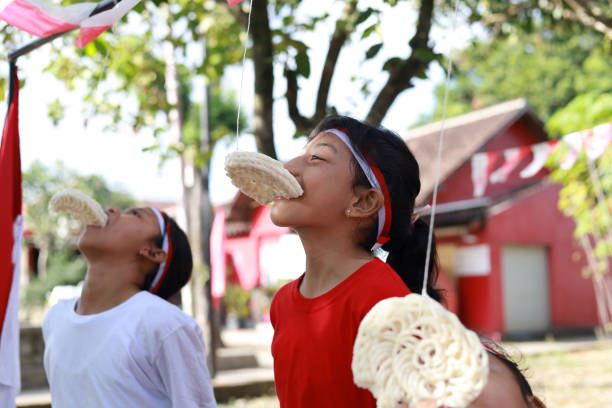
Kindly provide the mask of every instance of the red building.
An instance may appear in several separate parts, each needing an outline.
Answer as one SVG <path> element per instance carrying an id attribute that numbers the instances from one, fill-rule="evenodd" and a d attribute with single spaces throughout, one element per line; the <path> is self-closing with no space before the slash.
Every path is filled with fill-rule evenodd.
<path id="1" fill-rule="evenodd" d="M 457 300 L 457 314 L 467 327 L 489 335 L 516 335 L 570 331 L 592 327 L 597 324 L 596 304 L 592 282 L 581 277 L 581 270 L 586 264 L 585 256 L 573 238 L 574 222 L 559 211 L 557 205 L 559 186 L 549 183 L 546 168 L 529 178 L 520 178 L 519 173 L 533 158 L 525 156 L 504 182 L 488 184 L 482 196 L 474 197 L 471 157 L 478 152 L 498 152 L 509 148 L 530 145 L 547 140 L 544 126 L 524 100 L 518 99 L 446 120 L 435 224 L 441 266 L 452 287 Z M 431 201 L 435 178 L 437 150 L 441 123 L 434 123 L 412 130 L 404 137 L 420 165 L 422 188 L 418 199 L 420 206 Z"/>

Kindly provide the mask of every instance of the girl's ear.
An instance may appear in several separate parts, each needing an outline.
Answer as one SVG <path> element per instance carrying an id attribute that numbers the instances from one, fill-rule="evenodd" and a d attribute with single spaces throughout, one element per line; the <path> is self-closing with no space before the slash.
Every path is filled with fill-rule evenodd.
<path id="1" fill-rule="evenodd" d="M 351 218 L 368 218 L 377 213 L 380 208 L 384 205 L 384 197 L 381 191 L 377 189 L 364 187 L 356 187 L 356 192 L 355 197 L 348 209 Z"/>
<path id="2" fill-rule="evenodd" d="M 145 258 L 153 262 L 158 264 L 163 262 L 166 260 L 167 256 L 166 252 L 159 248 L 151 246 L 149 247 L 144 247 L 139 250 L 139 254 Z"/>

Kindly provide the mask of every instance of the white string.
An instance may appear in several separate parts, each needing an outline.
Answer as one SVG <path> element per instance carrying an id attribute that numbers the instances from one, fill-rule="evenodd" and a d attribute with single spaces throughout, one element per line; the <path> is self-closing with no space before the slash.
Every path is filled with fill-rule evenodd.
<path id="1" fill-rule="evenodd" d="M 239 150 L 239 127 L 241 110 L 242 100 L 243 85 L 245 68 L 246 55 L 247 51 L 250 27 L 251 19 L 251 14 L 253 5 L 253 1 L 251 1 L 249 6 L 249 10 L 247 23 L 246 36 L 244 43 L 244 51 L 242 60 L 242 64 L 240 86 L 239 91 L 238 106 L 236 124 L 236 150 Z"/>
<path id="2" fill-rule="evenodd" d="M 452 67 L 452 61 L 451 57 L 452 47 L 449 51 L 447 70 L 447 74 L 445 80 L 445 87 L 441 125 L 437 155 L 435 173 L 435 181 L 432 199 L 426 255 L 426 259 L 424 269 L 424 277 L 421 295 L 428 296 L 427 291 L 427 286 L 429 271 L 429 266 L 431 259 L 431 251 L 433 238 L 434 222 L 437 203 L 437 196 L 439 183 L 441 159 L 445 128 L 445 123 L 447 111 L 450 78 Z M 457 3 L 456 1 L 453 12 L 451 15 L 453 30 L 456 22 Z"/>

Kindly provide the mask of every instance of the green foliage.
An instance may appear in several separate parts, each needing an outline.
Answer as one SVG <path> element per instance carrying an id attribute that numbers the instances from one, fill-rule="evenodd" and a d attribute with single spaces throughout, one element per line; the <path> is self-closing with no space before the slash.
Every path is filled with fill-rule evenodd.
<path id="1" fill-rule="evenodd" d="M 239 318 L 245 318 L 250 316 L 250 312 L 249 305 L 250 296 L 249 292 L 243 289 L 239 285 L 228 283 L 226 289 L 226 293 L 224 297 L 224 302 L 227 306 L 228 312 L 234 315 Z"/>
<path id="2" fill-rule="evenodd" d="M 61 285 L 75 285 L 83 280 L 85 276 L 87 268 L 86 261 L 76 252 L 67 247 L 64 247 L 53 252 L 49 256 L 46 274 L 43 278 L 34 278 L 26 288 L 22 302 L 26 308 L 37 306 L 43 306 L 52 289 L 56 286 Z"/>
<path id="3" fill-rule="evenodd" d="M 567 105 L 580 94 L 595 91 L 599 93 L 612 91 L 612 82 L 609 78 L 612 71 L 608 41 L 599 34 L 579 26 L 568 27 L 564 26 L 555 29 L 543 28 L 532 33 L 518 32 L 502 37 L 496 37 L 484 42 L 479 42 L 459 52 L 455 58 L 456 70 L 452 79 L 448 110 L 448 116 L 459 114 L 518 97 L 525 97 L 542 120 L 546 121 L 557 111 Z M 444 88 L 442 83 L 436 90 L 436 107 L 429 120 L 441 118 Z"/>

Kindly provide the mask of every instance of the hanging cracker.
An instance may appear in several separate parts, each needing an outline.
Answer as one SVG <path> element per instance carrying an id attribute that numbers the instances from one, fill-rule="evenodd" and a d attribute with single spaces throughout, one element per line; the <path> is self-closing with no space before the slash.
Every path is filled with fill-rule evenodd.
<path id="1" fill-rule="evenodd" d="M 237 151 L 227 155 L 225 161 L 225 170 L 234 185 L 239 188 L 242 192 L 262 205 L 269 204 L 275 197 L 281 197 L 289 199 L 298 197 L 303 194 L 303 190 L 293 175 L 283 167 L 282 163 L 263 154 L 254 152 L 245 152 Z"/>
<path id="2" fill-rule="evenodd" d="M 366 315 L 360 325 L 354 347 L 352 368 L 355 384 L 360 387 L 369 389 L 377 400 L 377 408 L 394 408 L 401 402 L 411 405 L 424 401 L 435 401 L 436 406 L 465 407 L 478 396 L 486 383 L 488 374 L 488 357 L 476 334 L 463 326 L 455 315 L 444 309 L 439 303 L 427 296 L 412 294 L 405 296 L 385 299 L 376 304 Z"/>
<path id="3" fill-rule="evenodd" d="M 54 212 L 65 212 L 85 225 L 93 225 L 104 226 L 107 221 L 107 216 L 98 202 L 78 190 L 69 188 L 61 191 L 53 195 L 49 203 L 49 209 Z"/>

